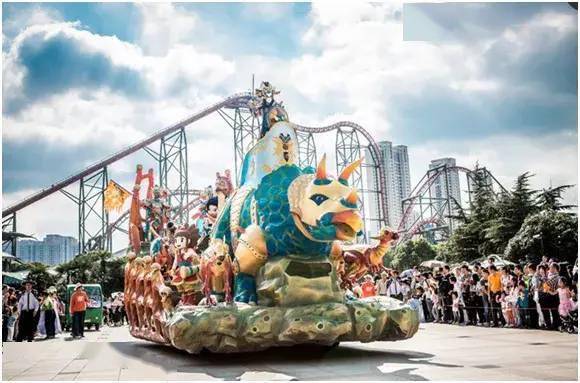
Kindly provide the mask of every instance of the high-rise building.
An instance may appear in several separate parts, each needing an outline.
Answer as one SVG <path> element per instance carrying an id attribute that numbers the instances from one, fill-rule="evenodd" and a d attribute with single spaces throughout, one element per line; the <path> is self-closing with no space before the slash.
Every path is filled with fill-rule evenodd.
<path id="1" fill-rule="evenodd" d="M 386 184 L 381 186 L 386 194 L 387 204 L 387 215 L 386 219 L 389 226 L 396 229 L 402 217 L 402 200 L 409 196 L 411 189 L 409 161 L 407 147 L 403 145 L 399 145 L 393 146 L 391 142 L 387 141 L 381 141 L 378 144 L 383 160 L 384 178 Z M 377 172 L 374 168 L 369 168 L 366 173 L 367 185 L 367 189 L 371 190 L 375 190 L 379 180 Z M 374 194 L 368 204 L 368 212 L 374 217 L 378 216 L 379 203 L 377 194 Z M 367 224 L 367 232 L 373 235 L 377 233 L 380 228 L 379 222 L 374 221 Z M 367 158 L 370 158 L 370 154 L 367 149 Z"/>
<path id="2" fill-rule="evenodd" d="M 18 242 L 17 251 L 17 257 L 26 262 L 38 262 L 50 265 L 56 265 L 70 261 L 78 252 L 78 242 L 76 238 L 52 234 L 48 234 L 42 241 L 32 240 L 22 240 Z"/>
<path id="3" fill-rule="evenodd" d="M 439 158 L 431 161 L 429 165 L 429 171 L 440 168 L 444 166 L 451 168 L 437 178 L 431 186 L 431 197 L 439 200 L 435 203 L 440 206 L 444 204 L 449 200 L 451 205 L 450 206 L 451 213 L 456 210 L 456 203 L 461 206 L 461 193 L 459 177 L 459 171 L 455 168 L 456 164 L 456 160 L 453 158 Z"/>

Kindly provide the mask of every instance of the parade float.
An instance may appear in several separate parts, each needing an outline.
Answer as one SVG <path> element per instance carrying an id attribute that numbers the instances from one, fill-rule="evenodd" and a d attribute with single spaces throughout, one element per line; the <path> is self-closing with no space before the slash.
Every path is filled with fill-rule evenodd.
<path id="1" fill-rule="evenodd" d="M 191 225 L 170 221 L 171 206 L 167 202 L 167 192 L 153 186 L 153 170 L 145 174 L 139 165 L 132 197 L 129 230 L 130 249 L 125 270 L 125 304 L 133 337 L 173 346 L 191 353 L 198 353 L 205 349 L 214 352 L 237 352 L 262 350 L 270 347 L 303 344 L 335 345 L 343 341 L 392 341 L 410 338 L 418 330 L 418 316 L 410 307 L 397 300 L 381 296 L 359 299 L 346 295 L 346 288 L 366 273 L 377 273 L 381 268 L 384 254 L 397 234 L 386 228 L 377 233 L 378 244 L 374 246 L 351 246 L 364 225 L 358 210 L 357 190 L 348 185 L 350 174 L 360 165 L 360 161 L 349 164 L 336 178 L 328 174 L 324 156 L 316 168 L 299 168 L 296 133 L 282 104 L 275 100 L 276 90 L 270 83 L 264 83 L 256 92 L 254 109 L 262 118 L 260 138 L 245 157 L 237 190 L 233 188 L 229 172 L 217 177 L 215 189 L 217 196 L 208 199 L 204 213 Z M 140 194 L 143 180 L 147 180 L 147 192 L 142 200 Z"/>

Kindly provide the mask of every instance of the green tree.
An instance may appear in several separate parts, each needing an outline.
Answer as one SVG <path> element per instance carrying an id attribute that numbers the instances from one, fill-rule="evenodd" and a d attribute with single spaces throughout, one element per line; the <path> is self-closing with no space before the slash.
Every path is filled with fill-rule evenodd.
<path id="1" fill-rule="evenodd" d="M 534 176 L 527 171 L 518 177 L 510 193 L 504 193 L 499 199 L 496 206 L 496 216 L 490 221 L 485 234 L 491 245 L 490 250 L 494 253 L 503 253 L 509 241 L 519 230 L 527 216 L 536 212 L 539 210 L 536 201 L 538 191 L 534 190 L 530 187 L 530 179 Z"/>
<path id="2" fill-rule="evenodd" d="M 113 292 L 123 290 L 124 268 L 126 261 L 125 257 L 119 258 L 113 258 L 111 253 L 103 251 L 96 251 L 78 255 L 70 261 L 58 266 L 57 270 L 62 276 L 60 289 L 66 289 L 66 284 L 79 283 L 97 283 L 101 284 L 104 296 L 108 296 Z"/>
<path id="3" fill-rule="evenodd" d="M 572 263 L 577 259 L 578 251 L 578 225 L 577 216 L 573 214 L 569 214 L 552 210 L 545 210 L 538 213 L 532 214 L 526 218 L 518 233 L 509 241 L 504 254 L 506 258 L 515 262 L 528 261 L 538 263 L 543 255 Z"/>
<path id="4" fill-rule="evenodd" d="M 456 212 L 452 218 L 462 224 L 454 232 L 447 242 L 445 246 L 440 249 L 439 256 L 449 262 L 453 263 L 463 261 L 470 261 L 478 258 L 482 255 L 492 253 L 495 249 L 495 245 L 486 235 L 490 227 L 491 221 L 497 217 L 497 205 L 495 196 L 492 190 L 489 186 L 489 181 L 485 172 L 477 165 L 471 175 L 471 202 L 469 208 L 469 215 L 462 207 L 457 206 L 455 210 Z"/>
<path id="5" fill-rule="evenodd" d="M 437 254 L 434 247 L 429 242 L 422 238 L 408 241 L 397 246 L 389 257 L 389 266 L 399 270 L 404 270 L 414 266 L 418 266 L 421 262 L 435 258 Z"/>
<path id="6" fill-rule="evenodd" d="M 540 210 L 550 210 L 557 211 L 568 210 L 577 206 L 575 205 L 566 205 L 562 204 L 562 193 L 575 185 L 563 185 L 553 188 L 544 189 L 538 194 L 537 199 L 537 204 Z"/>
<path id="7" fill-rule="evenodd" d="M 41 263 L 34 262 L 29 264 L 29 273 L 27 279 L 32 281 L 34 284 L 34 288 L 40 292 L 44 292 L 47 288 L 56 284 L 56 278 L 48 272 L 48 269 L 46 265 Z"/>

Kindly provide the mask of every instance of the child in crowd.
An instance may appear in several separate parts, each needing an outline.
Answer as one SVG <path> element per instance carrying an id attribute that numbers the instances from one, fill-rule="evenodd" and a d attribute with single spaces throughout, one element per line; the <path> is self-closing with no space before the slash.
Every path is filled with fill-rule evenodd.
<path id="1" fill-rule="evenodd" d="M 575 310 L 577 306 L 575 302 L 572 299 L 572 295 L 570 289 L 569 283 L 566 278 L 562 277 L 559 282 L 557 291 L 559 296 L 559 304 L 558 311 L 561 317 L 567 317 L 570 312 Z"/>
<path id="2" fill-rule="evenodd" d="M 14 331 L 16 322 L 18 318 L 18 310 L 16 306 L 12 307 L 11 308 L 11 312 L 12 311 L 10 316 L 8 319 L 8 330 L 7 341 L 13 341 L 14 339 Z"/>
<path id="3" fill-rule="evenodd" d="M 520 281 L 519 286 L 518 292 L 518 296 L 516 304 L 517 307 L 519 320 L 518 321 L 518 326 L 521 327 L 528 328 L 530 323 L 529 300 L 529 293 L 524 281 Z"/>
<path id="4" fill-rule="evenodd" d="M 415 292 L 411 298 L 410 298 L 408 303 L 410 307 L 414 310 L 418 312 L 419 320 L 421 323 L 425 323 L 425 315 L 424 315 L 422 303 L 421 298 L 423 296 L 424 292 L 422 287 L 416 287 Z"/>
<path id="5" fill-rule="evenodd" d="M 460 300 L 457 292 L 453 291 L 451 295 L 452 295 L 452 303 L 453 323 L 451 324 L 459 324 L 460 322 Z"/>
<path id="6" fill-rule="evenodd" d="M 510 296 L 503 290 L 500 295 L 498 300 L 501 306 L 502 313 L 505 321 L 506 322 L 505 327 L 514 327 L 515 319 L 512 307 L 510 303 Z"/>
<path id="7" fill-rule="evenodd" d="M 441 302 L 439 297 L 439 293 L 437 288 L 433 286 L 430 286 L 429 289 L 431 293 L 432 309 L 432 313 L 434 320 L 435 323 L 441 323 L 441 314 L 440 316 L 441 308 Z"/>

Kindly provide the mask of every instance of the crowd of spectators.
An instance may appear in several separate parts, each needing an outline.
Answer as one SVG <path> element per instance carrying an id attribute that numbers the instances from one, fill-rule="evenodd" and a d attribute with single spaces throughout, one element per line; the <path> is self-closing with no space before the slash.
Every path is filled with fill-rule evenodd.
<path id="1" fill-rule="evenodd" d="M 121 326 L 128 322 L 127 315 L 124 307 L 123 296 L 122 292 L 114 294 L 105 301 L 103 305 L 103 320 L 105 325 L 110 326 Z"/>
<path id="2" fill-rule="evenodd" d="M 454 267 L 446 265 L 430 270 L 421 270 L 419 266 L 401 272 L 388 268 L 378 276 L 367 275 L 349 291 L 350 296 L 365 297 L 377 295 L 389 296 L 407 303 L 417 311 L 421 322 L 426 322 L 495 327 L 539 328 L 572 332 L 577 331 L 577 266 L 559 263 L 552 259 L 543 258 L 542 262 L 538 264 L 529 263 L 524 265 L 496 265 L 496 257 L 490 257 L 484 264 L 477 262 L 470 264 L 465 263 Z"/>
<path id="3" fill-rule="evenodd" d="M 3 301 L 2 308 L 3 319 L 2 320 L 2 342 L 15 341 L 19 342 L 25 340 L 32 341 L 34 337 L 39 335 L 49 339 L 53 338 L 62 331 L 60 324 L 64 322 L 65 309 L 65 305 L 56 293 L 56 288 L 52 287 L 40 292 L 34 289 L 32 282 L 25 282 L 22 289 L 19 289 L 3 285 L 2 290 Z"/>
<path id="4" fill-rule="evenodd" d="M 65 322 L 65 303 L 58 297 L 56 288 L 50 287 L 44 291 L 39 291 L 33 288 L 33 282 L 24 282 L 21 289 L 3 285 L 2 292 L 3 299 L 2 312 L 2 342 L 17 341 L 32 341 L 36 338 L 50 339 L 61 333 Z M 79 282 L 70 298 L 69 309 L 71 316 L 71 337 L 80 338 L 84 337 L 84 317 L 90 300 Z M 122 294 L 120 293 L 106 300 L 103 305 L 103 323 L 109 326 L 124 325 L 127 321 Z"/>

